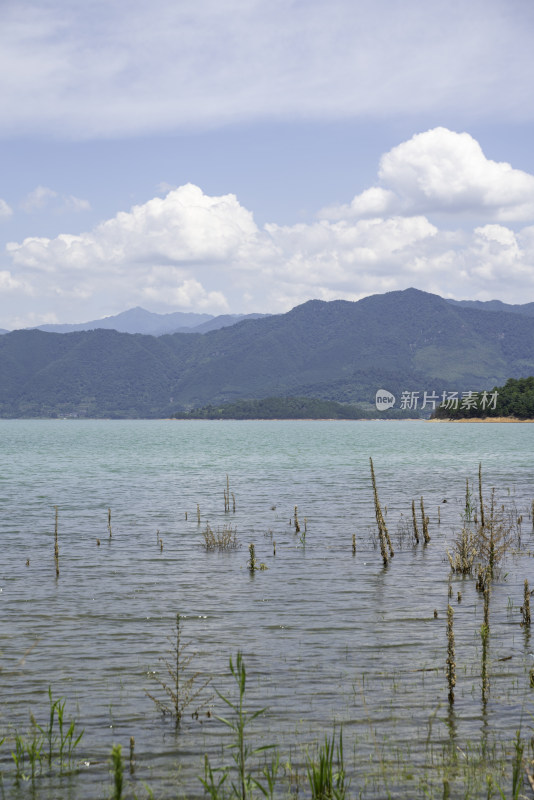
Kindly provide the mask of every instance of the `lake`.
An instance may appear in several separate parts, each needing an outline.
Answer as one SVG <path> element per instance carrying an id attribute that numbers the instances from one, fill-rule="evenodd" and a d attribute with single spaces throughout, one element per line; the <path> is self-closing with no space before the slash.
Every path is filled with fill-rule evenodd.
<path id="1" fill-rule="evenodd" d="M 533 586 L 534 426 L 518 424 L 434 424 L 426 422 L 1 420 L 2 470 L 0 476 L 1 588 L 2 616 L 0 650 L 2 701 L 1 735 L 9 737 L 0 748 L 6 797 L 94 798 L 110 796 L 109 755 L 113 743 L 122 744 L 127 774 L 130 736 L 135 738 L 135 773 L 127 776 L 126 796 L 146 797 L 145 782 L 159 798 L 201 796 L 204 752 L 215 765 L 231 762 L 228 732 L 215 716 L 227 712 L 214 690 L 236 697 L 227 662 L 241 650 L 247 671 L 247 707 L 268 709 L 251 727 L 251 744 L 278 744 L 285 772 L 277 797 L 305 787 L 305 755 L 341 726 L 351 797 L 445 797 L 440 761 L 452 748 L 461 760 L 481 744 L 509 761 L 511 741 L 520 725 L 526 738 L 532 736 L 533 695 L 528 676 L 534 660 L 528 628 L 520 626 L 524 578 Z M 477 503 L 479 462 L 487 502 L 492 491 L 514 529 L 514 542 L 492 584 L 488 654 L 490 699 L 481 702 L 481 636 L 483 601 L 472 576 L 452 576 L 457 697 L 452 711 L 448 708 L 446 623 L 450 569 L 446 553 L 461 530 L 467 477 Z M 16 783 L 12 755 L 16 733 L 32 736 L 31 712 L 42 727 L 48 723 L 48 690 L 66 700 L 65 713 L 85 734 L 76 749 L 77 774 L 59 776 L 58 770 Z M 196 719 L 187 708 L 178 733 L 145 693 L 159 691 L 151 673 L 166 674 L 160 658 L 169 655 L 177 612 L 182 616 L 182 636 L 196 653 L 190 667 L 212 681 Z M 384 569 L 378 547 L 369 462 L 371 456 L 395 556 Z M 423 496 L 432 541 L 414 546 L 410 537 L 411 503 Z M 241 546 L 229 551 L 206 551 L 203 536 L 207 523 L 215 532 L 231 525 Z M 461 797 L 466 777 L 449 769 L 450 797 Z M 247 566 L 250 542 L 265 569 L 251 572 Z M 59 578 L 54 561 L 55 505 L 58 513 Z M 236 502 L 225 513 L 226 475 Z M 295 533 L 295 505 L 301 531 Z"/>

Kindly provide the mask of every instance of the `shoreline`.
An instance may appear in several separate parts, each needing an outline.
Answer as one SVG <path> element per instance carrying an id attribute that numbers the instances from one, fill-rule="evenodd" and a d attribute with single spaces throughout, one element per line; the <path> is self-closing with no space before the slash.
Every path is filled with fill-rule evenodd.
<path id="1" fill-rule="evenodd" d="M 441 419 L 429 419 L 428 422 L 439 423 L 519 423 L 523 424 L 528 423 L 534 423 L 534 419 L 522 419 L 514 417 L 486 417 L 482 418 Z"/>

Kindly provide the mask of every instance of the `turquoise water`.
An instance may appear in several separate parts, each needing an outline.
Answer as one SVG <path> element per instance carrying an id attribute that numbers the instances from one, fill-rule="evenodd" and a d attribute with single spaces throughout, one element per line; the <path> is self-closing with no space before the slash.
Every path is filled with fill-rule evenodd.
<path id="1" fill-rule="evenodd" d="M 0 678 L 2 689 L 2 734 L 29 729 L 29 712 L 45 721 L 48 688 L 67 699 L 66 711 L 86 729 L 79 751 L 87 765 L 76 778 L 41 782 L 42 796 L 88 798 L 107 796 L 107 760 L 112 743 L 136 742 L 138 792 L 144 797 L 141 781 L 149 783 L 158 798 L 198 794 L 204 751 L 218 758 L 223 727 L 203 709 L 198 720 L 186 715 L 178 737 L 144 692 L 156 690 L 148 672 L 161 669 L 177 611 L 184 616 L 183 634 L 197 653 L 194 665 L 221 692 L 231 692 L 227 659 L 241 649 L 247 667 L 249 703 L 269 708 L 257 736 L 302 760 L 304 750 L 341 722 L 357 786 L 362 762 L 371 760 L 379 741 L 424 761 L 430 715 L 436 715 L 432 736 L 437 746 L 450 735 L 442 721 L 447 698 L 445 618 L 449 569 L 445 551 L 460 528 L 467 476 L 475 487 L 481 460 L 486 494 L 495 486 L 497 499 L 522 521 L 523 552 L 509 558 L 493 589 L 491 607 L 491 696 L 484 715 L 480 703 L 480 636 L 482 605 L 472 579 L 453 578 L 457 669 L 456 731 L 460 740 L 477 739 L 483 727 L 506 741 L 515 734 L 521 714 L 533 710 L 527 672 L 534 662 L 529 638 L 519 624 L 524 579 L 534 580 L 529 548 L 534 552 L 530 509 L 534 493 L 534 425 L 276 421 L 269 422 L 20 420 L 0 422 L 2 465 L 0 480 L 1 589 Z M 397 553 L 384 571 L 376 541 L 368 456 L 373 456 L 379 494 Z M 411 514 L 411 501 L 424 495 L 432 540 L 426 548 L 397 540 L 398 520 Z M 202 533 L 208 521 L 213 529 L 231 523 L 242 546 L 234 552 L 205 552 Z M 268 569 L 251 575 L 247 567 L 249 542 Z M 59 580 L 54 568 L 54 506 L 58 506 Z M 236 501 L 236 513 L 224 514 L 226 474 Z M 304 546 L 290 524 L 295 504 L 306 535 Z M 224 711 L 214 692 L 207 692 L 208 707 L 215 715 Z M 25 796 L 28 786 L 13 787 L 5 777 L 8 796 Z M 9 773 L 10 745 L 0 747 L 5 774 Z M 107 532 L 108 507 L 111 511 L 112 538 Z"/>

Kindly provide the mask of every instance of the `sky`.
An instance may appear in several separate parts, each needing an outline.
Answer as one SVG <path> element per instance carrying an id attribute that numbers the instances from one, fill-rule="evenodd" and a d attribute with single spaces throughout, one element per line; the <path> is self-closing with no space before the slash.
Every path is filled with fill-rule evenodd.
<path id="1" fill-rule="evenodd" d="M 157 0 L 1 0 L 0 17 L 0 327 L 10 329 L 47 323 L 88 321 L 140 306 L 154 312 L 280 313 L 310 299 L 352 299 L 413 286 L 448 298 L 534 302 L 534 4 L 529 0 Z"/>

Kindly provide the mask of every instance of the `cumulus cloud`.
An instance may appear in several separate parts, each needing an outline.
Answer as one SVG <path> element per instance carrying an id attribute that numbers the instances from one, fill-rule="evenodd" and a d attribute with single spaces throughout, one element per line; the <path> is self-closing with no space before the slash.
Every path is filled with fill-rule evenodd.
<path id="1" fill-rule="evenodd" d="M 449 0 L 383 0 L 379 3 L 361 0 L 302 3 L 279 0 L 181 0 L 154 0 L 149 5 L 136 0 L 95 0 L 91 3 L 73 3 L 68 0 L 4 0 L 0 33 L 1 102 L 3 111 L 0 127 L 7 134 L 27 131 L 82 138 L 220 125 L 236 121 L 304 117 L 319 119 L 404 113 L 460 112 L 480 116 L 532 119 L 532 106 L 523 99 L 529 95 L 534 56 L 531 40 L 533 13 L 530 4 L 513 0 L 471 0 L 468 4 Z"/>
<path id="2" fill-rule="evenodd" d="M 54 238 L 32 237 L 6 245 L 10 269 L 1 273 L 0 284 L 14 294 L 34 295 L 51 308 L 78 308 L 77 321 L 123 310 L 130 305 L 144 305 L 156 310 L 185 309 L 223 313 L 227 311 L 283 311 L 310 298 L 354 300 L 373 293 L 414 286 L 449 297 L 525 302 L 534 299 L 534 213 L 525 227 L 512 226 L 505 218 L 521 219 L 532 200 L 532 176 L 506 165 L 487 160 L 473 137 L 439 128 L 413 137 L 384 155 L 378 171 L 383 185 L 367 189 L 350 204 L 338 207 L 338 217 L 291 225 L 268 224 L 258 227 L 251 212 L 232 194 L 211 197 L 194 184 L 186 184 L 108 219 L 84 234 L 62 234 Z M 433 212 L 454 209 L 456 214 L 478 217 L 472 227 L 442 224 L 453 217 L 432 216 Z"/>
<path id="3" fill-rule="evenodd" d="M 128 212 L 120 212 L 113 218 L 98 225 L 93 231 L 76 235 L 61 234 L 54 239 L 42 237 L 29 237 L 21 243 L 8 243 L 7 249 L 16 265 L 36 270 L 53 271 L 64 269 L 75 271 L 108 272 L 110 268 L 130 270 L 141 264 L 144 270 L 149 264 L 205 264 L 239 259 L 239 250 L 258 232 L 251 213 L 241 206 L 234 195 L 211 197 L 206 195 L 196 186 L 188 184 L 170 192 L 163 198 L 155 198 L 142 205 L 136 205 Z"/>
<path id="4" fill-rule="evenodd" d="M 419 134 L 393 148 L 381 158 L 378 174 L 380 185 L 366 190 L 354 198 L 351 203 L 323 209 L 327 218 L 336 219 L 394 213 L 411 215 L 421 213 L 471 214 L 505 222 L 534 220 L 534 176 L 512 167 L 509 163 L 492 161 L 485 156 L 479 143 L 467 133 L 459 133 L 440 127 Z"/>

